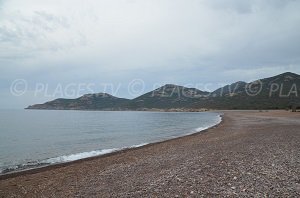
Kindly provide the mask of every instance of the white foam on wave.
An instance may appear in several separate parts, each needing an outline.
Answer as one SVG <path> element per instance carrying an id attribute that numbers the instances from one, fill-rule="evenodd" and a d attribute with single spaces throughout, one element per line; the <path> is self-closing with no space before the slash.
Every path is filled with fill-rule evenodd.
<path id="1" fill-rule="evenodd" d="M 127 148 L 136 148 L 144 146 L 150 143 L 140 143 L 142 144 L 134 145 Z"/>
<path id="2" fill-rule="evenodd" d="M 117 151 L 119 149 L 112 148 L 114 149 L 109 149 L 97 150 L 88 152 L 84 152 L 80 153 L 67 155 L 51 158 L 41 161 L 43 163 L 53 164 L 55 163 L 68 162 L 77 160 L 85 158 L 97 156 L 102 155 L 113 152 Z"/>
<path id="3" fill-rule="evenodd" d="M 211 127 L 208 126 L 206 127 L 200 127 L 193 129 L 191 133 L 194 133 L 203 131 Z"/>
<path id="4" fill-rule="evenodd" d="M 135 145 L 127 147 L 119 148 L 105 149 L 101 150 L 97 150 L 86 152 L 79 153 L 75 154 L 65 155 L 57 157 L 51 158 L 44 160 L 41 161 L 41 163 L 50 164 L 61 163 L 65 162 L 69 162 L 87 158 L 92 157 L 99 156 L 110 153 L 126 149 L 127 148 L 137 148 L 149 144 L 147 143 L 143 143 L 141 144 Z"/>
<path id="5" fill-rule="evenodd" d="M 209 125 L 204 127 L 200 127 L 193 129 L 191 133 L 194 133 L 203 131 L 212 127 L 221 123 L 222 119 L 222 118 L 221 114 L 219 114 L 216 119 L 213 123 Z"/>
<path id="6" fill-rule="evenodd" d="M 0 166 L 0 175 L 10 172 L 12 172 L 20 170 L 27 170 L 35 168 L 42 166 L 61 163 L 74 161 L 91 157 L 99 156 L 110 153 L 130 148 L 136 148 L 144 146 L 150 143 L 142 143 L 140 144 L 134 145 L 127 147 L 117 148 L 107 149 L 97 150 L 86 152 L 84 152 L 56 157 L 50 158 L 44 160 L 28 162 L 23 164 L 8 166 L 6 167 Z"/>

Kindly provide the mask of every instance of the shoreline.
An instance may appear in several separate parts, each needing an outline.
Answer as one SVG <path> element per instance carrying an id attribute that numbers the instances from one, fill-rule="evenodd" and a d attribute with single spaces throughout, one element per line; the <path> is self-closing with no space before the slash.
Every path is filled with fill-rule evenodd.
<path id="1" fill-rule="evenodd" d="M 300 114 L 284 111 L 270 111 L 266 112 L 250 111 L 224 111 L 222 122 L 218 125 L 200 132 L 181 137 L 122 151 L 53 166 L 29 172 L 23 172 L 7 178 L 0 179 L 0 197 L 131 197 L 250 197 L 300 197 L 300 157 Z"/>
<path id="2" fill-rule="evenodd" d="M 54 163 L 52 164 L 43 165 L 39 166 L 39 165 L 35 166 L 32 168 L 10 171 L 4 174 L 0 173 L 0 181 L 3 180 L 20 176 L 28 175 L 29 174 L 33 174 L 45 171 L 68 166 L 74 164 L 80 163 L 86 161 L 104 158 L 123 153 L 129 152 L 132 150 L 141 149 L 144 147 L 150 146 L 154 146 L 157 144 L 166 143 L 166 142 L 175 140 L 195 135 L 206 132 L 211 129 L 217 127 L 222 124 L 224 118 L 224 113 L 223 113 L 216 111 L 210 111 L 219 113 L 220 121 L 216 124 L 212 126 L 202 130 L 185 134 L 184 134 L 180 136 L 155 142 L 146 143 L 142 143 L 137 145 L 133 145 L 128 147 L 118 148 L 114 148 L 115 150 L 111 152 L 94 156 L 78 159 L 70 161 Z"/>

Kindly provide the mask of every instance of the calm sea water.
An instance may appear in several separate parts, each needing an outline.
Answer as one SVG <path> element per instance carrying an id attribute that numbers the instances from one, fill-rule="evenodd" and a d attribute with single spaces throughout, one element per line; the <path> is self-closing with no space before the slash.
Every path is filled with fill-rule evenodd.
<path id="1" fill-rule="evenodd" d="M 185 135 L 205 129 L 219 123 L 221 119 L 219 114 L 211 112 L 191 113 L 147 112 L 112 112 L 90 111 L 64 111 L 30 110 L 0 110 L 0 173 L 21 169 L 25 169 L 38 166 L 75 160 L 87 157 L 99 155 L 130 147 L 137 147 L 145 144 L 164 140 Z"/>

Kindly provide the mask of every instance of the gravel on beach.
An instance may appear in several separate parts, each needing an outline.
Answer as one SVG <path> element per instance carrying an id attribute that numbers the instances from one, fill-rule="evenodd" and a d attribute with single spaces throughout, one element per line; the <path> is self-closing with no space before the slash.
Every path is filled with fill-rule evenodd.
<path id="1" fill-rule="evenodd" d="M 0 176 L 0 197 L 213 197 L 300 197 L 300 113 L 294 113 L 286 111 L 270 111 L 266 112 L 250 111 L 224 111 L 223 122 L 218 126 L 199 133 L 159 143 L 152 144 L 107 155 L 79 161 L 59 166 L 51 166 L 35 171 L 27 171 L 9 176 Z"/>

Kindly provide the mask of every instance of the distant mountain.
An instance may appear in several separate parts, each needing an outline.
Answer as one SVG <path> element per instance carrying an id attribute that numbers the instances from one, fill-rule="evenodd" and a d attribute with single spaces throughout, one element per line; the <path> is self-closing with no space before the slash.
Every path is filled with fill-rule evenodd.
<path id="1" fill-rule="evenodd" d="M 201 108 L 203 107 L 217 109 L 284 109 L 293 106 L 293 105 L 300 106 L 300 75 L 294 74 L 296 73 L 287 72 L 273 77 L 257 80 L 250 83 L 241 82 L 237 82 L 226 86 L 219 89 L 211 93 L 210 97 L 206 100 L 199 101 L 193 108 Z"/>
<path id="2" fill-rule="evenodd" d="M 185 108 L 192 107 L 194 103 L 195 103 L 200 99 L 206 97 L 211 93 L 203 91 L 202 91 L 195 88 L 189 88 L 181 86 L 171 84 L 167 84 L 163 86 L 145 94 L 138 97 L 130 101 L 130 102 L 127 107 L 131 109 L 148 108 L 166 109 L 173 108 Z"/>
<path id="3" fill-rule="evenodd" d="M 241 93 L 245 90 L 247 83 L 242 81 L 241 81 L 234 83 L 230 85 L 227 85 L 214 91 L 210 94 L 210 96 L 215 97 L 229 96 L 233 96 Z"/>
<path id="4" fill-rule="evenodd" d="M 248 83 L 240 81 L 220 88 L 210 93 L 193 88 L 189 88 L 177 85 L 167 84 L 159 88 L 131 100 L 122 98 L 118 98 L 105 93 L 91 94 L 87 94 L 81 97 L 74 99 L 57 99 L 46 103 L 29 106 L 28 109 L 62 109 L 85 110 L 151 110 L 155 109 L 168 110 L 181 109 L 191 111 L 199 109 L 281 109 L 290 108 L 293 106 L 300 106 L 300 75 L 291 72 L 287 72 L 273 77 L 258 80 Z"/>
<path id="5" fill-rule="evenodd" d="M 38 104 L 27 107 L 27 109 L 41 109 L 60 110 L 119 110 L 120 107 L 125 103 L 129 101 L 128 99 L 120 98 L 115 97 L 106 93 L 97 93 L 95 94 L 87 94 L 75 99 L 65 99 L 61 98 L 42 104 Z"/>

